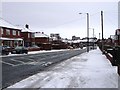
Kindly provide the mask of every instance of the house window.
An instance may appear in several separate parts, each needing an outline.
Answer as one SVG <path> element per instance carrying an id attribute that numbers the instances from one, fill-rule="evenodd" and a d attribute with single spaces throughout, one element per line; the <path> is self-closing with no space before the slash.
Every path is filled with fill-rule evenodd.
<path id="1" fill-rule="evenodd" d="M 16 35 L 16 31 L 14 29 L 13 31 L 13 35 Z"/>
<path id="2" fill-rule="evenodd" d="M 20 36 L 20 31 L 18 31 L 18 36 Z"/>
<path id="3" fill-rule="evenodd" d="M 33 32 L 31 37 L 34 38 L 35 38 L 35 34 Z"/>
<path id="4" fill-rule="evenodd" d="M 30 38 L 30 33 L 28 33 L 28 38 Z"/>
<path id="5" fill-rule="evenodd" d="M 3 33 L 3 28 L 0 28 L 1 32 L 1 36 Z"/>
<path id="6" fill-rule="evenodd" d="M 6 35 L 10 35 L 10 30 L 8 29 L 6 29 Z"/>

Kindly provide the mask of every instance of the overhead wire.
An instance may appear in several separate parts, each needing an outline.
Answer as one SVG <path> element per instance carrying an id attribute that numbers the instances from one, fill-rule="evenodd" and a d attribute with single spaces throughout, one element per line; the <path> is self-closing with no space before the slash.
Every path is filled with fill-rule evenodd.
<path id="1" fill-rule="evenodd" d="M 72 20 L 58 25 L 54 26 L 51 27 L 55 28 L 65 25 L 73 23 L 78 21 L 82 19 L 85 19 L 85 16 L 83 16 L 83 17 L 75 19 Z M 93 16 L 101 12 L 97 12 L 91 15 L 89 16 Z"/>

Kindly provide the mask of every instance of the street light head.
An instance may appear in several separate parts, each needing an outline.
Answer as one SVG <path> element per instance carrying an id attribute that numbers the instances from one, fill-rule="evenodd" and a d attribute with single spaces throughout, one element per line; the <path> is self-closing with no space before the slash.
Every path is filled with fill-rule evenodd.
<path id="1" fill-rule="evenodd" d="M 83 13 L 78 13 L 81 14 Z"/>
<path id="2" fill-rule="evenodd" d="M 78 13 L 81 14 L 87 14 L 88 15 L 90 13 Z"/>

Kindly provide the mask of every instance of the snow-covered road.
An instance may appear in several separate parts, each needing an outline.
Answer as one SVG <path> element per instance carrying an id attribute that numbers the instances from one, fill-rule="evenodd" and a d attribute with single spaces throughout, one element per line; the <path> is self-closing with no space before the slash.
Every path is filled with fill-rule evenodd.
<path id="1" fill-rule="evenodd" d="M 98 48 L 97 50 L 93 50 L 88 53 L 85 53 L 81 55 L 77 56 L 76 56 L 61 63 L 56 65 L 52 68 L 47 71 L 44 71 L 19 82 L 7 88 L 118 88 L 118 79 L 117 68 L 115 65 L 114 68 L 111 64 L 101 52 Z"/>

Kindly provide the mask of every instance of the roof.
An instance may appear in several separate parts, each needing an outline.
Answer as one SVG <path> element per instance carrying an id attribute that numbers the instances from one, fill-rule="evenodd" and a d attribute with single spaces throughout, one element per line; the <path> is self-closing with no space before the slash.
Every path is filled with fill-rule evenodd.
<path id="1" fill-rule="evenodd" d="M 1 18 L 0 19 L 0 27 L 4 27 L 13 29 L 17 29 L 21 30 L 22 29 L 18 27 L 13 25 L 10 23 Z"/>
<path id="2" fill-rule="evenodd" d="M 85 40 L 68 40 L 69 43 L 78 43 L 87 42 L 87 39 L 83 39 Z M 98 40 L 90 39 L 89 38 L 89 42 L 96 42 Z"/>
<path id="3" fill-rule="evenodd" d="M 24 29 L 23 27 L 22 32 L 32 32 L 32 30 L 25 28 Z"/>
<path id="4" fill-rule="evenodd" d="M 98 40 L 94 39 L 89 39 L 89 41 L 90 42 L 96 42 Z M 82 40 L 80 41 L 82 42 L 87 42 L 88 40 L 86 39 Z"/>
<path id="5" fill-rule="evenodd" d="M 52 37 L 52 41 L 53 39 L 54 41 L 59 39 L 56 37 Z"/>
<path id="6" fill-rule="evenodd" d="M 48 38 L 49 36 L 40 32 L 35 32 L 35 37 L 44 37 Z"/>

